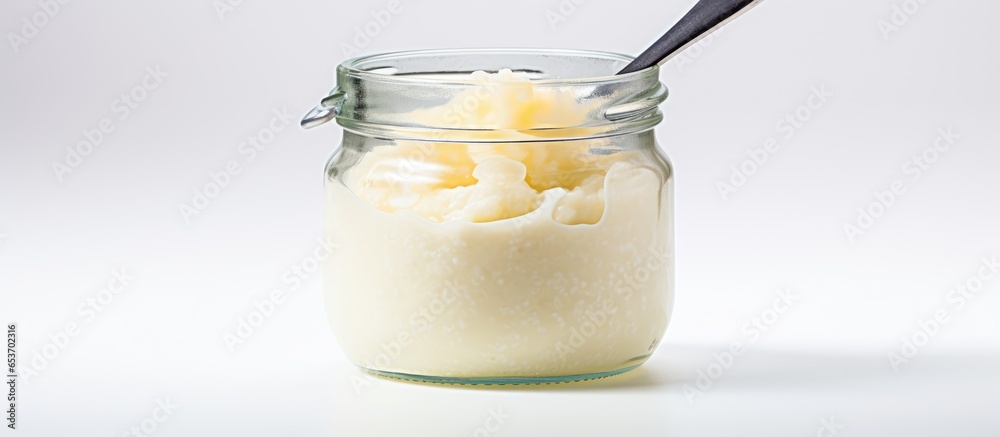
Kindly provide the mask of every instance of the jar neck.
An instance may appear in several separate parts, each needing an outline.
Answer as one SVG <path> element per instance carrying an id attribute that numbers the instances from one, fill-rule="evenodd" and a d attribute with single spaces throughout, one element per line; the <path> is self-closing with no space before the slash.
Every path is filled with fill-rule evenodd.
<path id="1" fill-rule="evenodd" d="M 344 129 L 362 135 L 384 138 L 452 142 L 523 142 L 571 140 L 625 135 L 650 129 L 663 119 L 657 107 L 667 96 L 667 89 L 658 79 L 658 67 L 620 76 L 613 73 L 632 60 L 627 56 L 596 52 L 549 50 L 496 49 L 490 50 L 417 51 L 358 58 L 345 62 L 337 70 L 337 88 L 320 104 Z M 499 72 L 508 67 L 514 71 Z"/>

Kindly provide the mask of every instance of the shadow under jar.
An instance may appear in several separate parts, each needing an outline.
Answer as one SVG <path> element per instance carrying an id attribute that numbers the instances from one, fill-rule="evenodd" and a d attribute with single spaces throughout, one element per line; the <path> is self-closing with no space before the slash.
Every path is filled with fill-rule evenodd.
<path id="1" fill-rule="evenodd" d="M 623 55 L 585 51 L 500 49 L 399 52 L 344 61 L 337 69 L 337 87 L 302 122 L 307 128 L 334 119 L 344 128 L 343 141 L 325 168 L 325 237 L 333 249 L 324 262 L 324 296 L 329 322 L 340 346 L 353 363 L 375 374 L 420 381 L 483 384 L 563 382 L 603 377 L 634 369 L 649 357 L 664 334 L 673 304 L 673 202 L 671 165 L 654 140 L 653 127 L 663 119 L 657 107 L 667 96 L 656 67 L 618 77 L 613 74 L 632 59 Z"/>

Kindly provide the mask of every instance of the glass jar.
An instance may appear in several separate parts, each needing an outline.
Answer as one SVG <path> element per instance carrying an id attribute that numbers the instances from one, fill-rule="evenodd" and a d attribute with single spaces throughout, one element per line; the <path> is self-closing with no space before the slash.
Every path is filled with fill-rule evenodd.
<path id="1" fill-rule="evenodd" d="M 655 67 L 625 75 L 613 75 L 632 59 L 622 55 L 588 51 L 497 49 L 416 51 L 369 56 L 346 61 L 337 68 L 337 86 L 301 123 L 308 128 L 333 119 L 344 128 L 343 141 L 325 168 L 325 234 L 335 248 L 324 264 L 324 292 L 327 315 L 336 339 L 350 360 L 367 371 L 384 376 L 431 382 L 487 384 L 560 382 L 604 377 L 634 369 L 649 357 L 665 333 L 673 302 L 673 205 L 671 165 L 655 141 L 653 127 L 663 119 L 657 107 L 668 95 Z"/>

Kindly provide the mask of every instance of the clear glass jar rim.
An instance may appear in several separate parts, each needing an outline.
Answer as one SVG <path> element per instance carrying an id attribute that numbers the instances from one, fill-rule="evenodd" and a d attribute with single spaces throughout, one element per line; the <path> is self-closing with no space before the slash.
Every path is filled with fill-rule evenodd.
<path id="1" fill-rule="evenodd" d="M 494 48 L 490 49 L 443 49 L 403 51 L 365 56 L 346 60 L 337 67 L 337 85 L 303 120 L 303 126 L 310 127 L 334 120 L 345 129 L 373 136 L 416 139 L 427 138 L 428 132 L 439 131 L 446 141 L 494 141 L 494 131 L 516 131 L 528 138 L 523 141 L 548 141 L 624 134 L 650 128 L 663 119 L 658 107 L 667 97 L 668 91 L 659 79 L 659 67 L 655 66 L 628 74 L 614 75 L 633 59 L 626 55 L 601 51 L 535 48 Z M 534 89 L 569 97 L 585 112 L 581 121 L 546 123 L 526 129 L 447 120 L 443 123 L 411 118 L 407 115 L 418 109 L 452 104 L 451 120 L 457 112 L 467 112 L 470 98 L 461 96 L 485 86 L 472 74 L 476 71 L 494 72 L 505 68 L 526 75 Z"/>
<path id="2" fill-rule="evenodd" d="M 487 48 L 485 49 L 430 49 L 399 51 L 368 55 L 349 59 L 341 63 L 337 68 L 339 73 L 360 80 L 401 82 L 417 84 L 438 85 L 467 85 L 475 81 L 471 78 L 451 78 L 447 79 L 422 76 L 401 76 L 380 73 L 364 68 L 364 64 L 374 64 L 380 62 L 421 57 L 475 55 L 532 55 L 569 56 L 599 58 L 627 63 L 633 61 L 633 57 L 613 52 L 572 49 L 520 48 Z M 570 78 L 536 79 L 531 80 L 537 86 L 555 85 L 559 86 L 611 84 L 630 81 L 646 76 L 659 76 L 659 67 L 655 65 L 645 69 L 620 75 L 610 75 Z"/>

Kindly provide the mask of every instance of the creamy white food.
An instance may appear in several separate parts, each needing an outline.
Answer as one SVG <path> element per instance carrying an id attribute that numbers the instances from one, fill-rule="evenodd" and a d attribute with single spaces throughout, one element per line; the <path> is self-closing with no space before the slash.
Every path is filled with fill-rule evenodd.
<path id="1" fill-rule="evenodd" d="M 396 141 L 394 145 L 375 148 L 343 176 L 343 181 L 327 181 L 326 231 L 337 247 L 325 265 L 326 307 L 337 340 L 352 361 L 369 369 L 420 375 L 454 377 L 490 377 L 579 375 L 613 371 L 642 363 L 666 329 L 672 302 L 670 184 L 636 151 L 596 154 L 593 149 L 605 146 L 599 139 L 542 143 L 450 143 L 427 141 Z M 498 138 L 520 138 L 528 128 L 543 126 L 573 126 L 581 116 L 572 96 L 534 88 L 531 82 L 504 71 L 496 75 L 476 74 L 477 81 L 491 81 L 492 93 L 479 93 L 476 111 L 463 122 L 493 129 Z M 443 109 L 430 108 L 410 115 L 427 121 L 444 116 Z"/>

